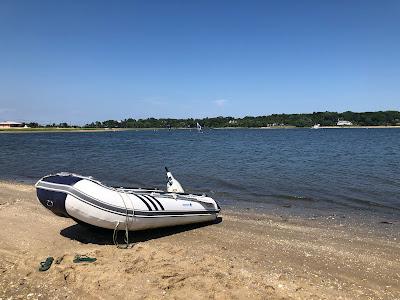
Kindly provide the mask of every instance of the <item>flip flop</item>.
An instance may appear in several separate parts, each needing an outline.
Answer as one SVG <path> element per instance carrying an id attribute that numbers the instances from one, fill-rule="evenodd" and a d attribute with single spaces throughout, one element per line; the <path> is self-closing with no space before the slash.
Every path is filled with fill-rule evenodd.
<path id="1" fill-rule="evenodd" d="M 89 262 L 90 263 L 94 262 L 98 259 L 90 257 L 89 257 L 86 255 L 76 255 L 73 261 L 75 263 Z"/>
<path id="2" fill-rule="evenodd" d="M 54 258 L 52 257 L 47 257 L 45 261 L 40 262 L 40 265 L 38 270 L 41 272 L 47 271 L 51 266 L 54 260 Z"/>

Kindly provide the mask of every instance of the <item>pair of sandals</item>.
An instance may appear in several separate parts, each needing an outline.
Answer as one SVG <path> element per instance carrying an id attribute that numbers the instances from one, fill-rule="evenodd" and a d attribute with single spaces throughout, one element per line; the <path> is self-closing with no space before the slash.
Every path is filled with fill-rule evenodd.
<path id="1" fill-rule="evenodd" d="M 90 257 L 86 255 L 76 255 L 74 258 L 73 262 L 76 263 L 81 263 L 86 262 L 91 263 L 96 261 L 98 259 Z M 54 258 L 52 257 L 47 257 L 45 261 L 40 262 L 39 269 L 40 272 L 43 272 L 48 270 L 51 266 L 54 260 Z M 59 264 L 60 264 L 63 259 L 63 255 L 62 257 L 57 258 L 56 262 L 54 263 Z"/>

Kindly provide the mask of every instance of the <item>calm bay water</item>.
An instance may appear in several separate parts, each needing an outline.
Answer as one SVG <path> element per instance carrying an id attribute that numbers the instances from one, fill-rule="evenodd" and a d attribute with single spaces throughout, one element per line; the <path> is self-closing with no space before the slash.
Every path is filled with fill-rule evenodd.
<path id="1" fill-rule="evenodd" d="M 278 205 L 328 209 L 332 211 L 353 209 L 378 212 L 387 211 L 396 214 L 400 212 L 400 129 L 328 129 L 312 130 L 308 129 L 270 130 L 210 130 L 201 134 L 194 131 L 178 130 L 66 133 L 36 133 L 0 134 L 0 179 L 34 182 L 44 175 L 64 171 L 93 176 L 107 184 L 122 186 L 133 186 L 165 188 L 164 166 L 168 166 L 187 191 L 208 193 L 227 206 L 241 203 L 245 205 Z"/>

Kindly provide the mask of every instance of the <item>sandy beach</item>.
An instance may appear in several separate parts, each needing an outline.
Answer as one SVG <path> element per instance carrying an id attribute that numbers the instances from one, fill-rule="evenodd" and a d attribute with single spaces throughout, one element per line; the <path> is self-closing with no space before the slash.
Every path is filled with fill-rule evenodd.
<path id="1" fill-rule="evenodd" d="M 206 226 L 191 226 L 131 233 L 131 239 L 136 242 L 131 249 L 117 249 L 112 242 L 112 231 L 93 231 L 76 224 L 73 220 L 57 217 L 41 206 L 36 199 L 34 186 L 9 182 L 0 182 L 0 299 L 158 299 L 162 298 L 183 299 L 249 299 L 400 299 L 400 262 L 399 223 L 381 224 L 382 230 L 378 232 L 362 226 L 352 226 L 334 218 L 311 220 L 298 218 L 290 219 L 270 215 L 224 209 L 219 223 Z M 48 256 L 63 257 L 61 264 L 55 264 L 46 272 L 38 272 L 38 263 Z M 86 254 L 97 258 L 97 262 L 77 264 L 71 262 L 76 254 Z"/>

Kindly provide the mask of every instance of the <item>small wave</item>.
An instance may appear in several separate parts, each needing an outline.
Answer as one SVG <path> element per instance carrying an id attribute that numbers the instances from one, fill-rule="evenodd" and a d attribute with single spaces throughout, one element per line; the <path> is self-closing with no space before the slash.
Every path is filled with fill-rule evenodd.
<path id="1" fill-rule="evenodd" d="M 387 209 L 400 210 L 400 207 L 393 206 L 382 203 L 379 203 L 374 201 L 363 199 L 348 196 L 344 196 L 343 199 L 346 203 L 347 205 L 355 207 L 376 207 L 383 208 Z M 336 203 L 343 204 L 343 202 L 341 201 L 335 201 Z"/>
<path id="2" fill-rule="evenodd" d="M 228 188 L 234 190 L 243 192 L 250 193 L 249 189 L 244 186 L 236 184 L 224 179 L 216 177 L 217 178 L 210 178 L 214 183 L 215 184 L 223 190 L 224 188 Z"/>
<path id="3" fill-rule="evenodd" d="M 289 200 L 294 201 L 298 201 L 298 200 L 302 201 L 313 202 L 317 202 L 318 200 L 308 196 L 289 195 L 284 194 L 273 194 L 268 196 L 278 199 Z"/>

